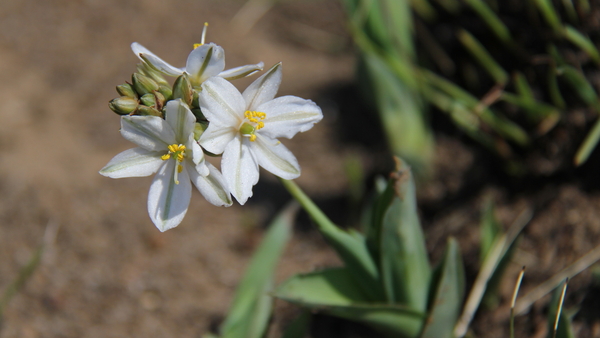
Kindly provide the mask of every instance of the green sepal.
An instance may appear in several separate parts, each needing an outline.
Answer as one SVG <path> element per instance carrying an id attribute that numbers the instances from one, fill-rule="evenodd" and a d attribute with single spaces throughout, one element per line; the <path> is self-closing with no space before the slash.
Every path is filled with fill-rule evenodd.
<path id="1" fill-rule="evenodd" d="M 445 254 L 441 263 L 432 276 L 431 295 L 429 302 L 429 313 L 420 336 L 422 338 L 449 338 L 453 337 L 453 332 L 462 307 L 463 300 L 465 292 L 465 278 L 464 269 L 458 243 L 454 238 L 449 238 Z"/>

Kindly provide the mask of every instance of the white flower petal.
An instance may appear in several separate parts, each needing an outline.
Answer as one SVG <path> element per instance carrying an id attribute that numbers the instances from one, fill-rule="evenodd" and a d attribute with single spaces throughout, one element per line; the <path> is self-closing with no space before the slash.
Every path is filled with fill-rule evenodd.
<path id="1" fill-rule="evenodd" d="M 182 103 L 178 98 L 177 100 L 172 100 L 167 103 L 165 116 L 166 120 L 175 132 L 176 143 L 181 144 L 186 144 L 190 136 L 194 131 L 196 118 L 186 104 Z"/>
<path id="2" fill-rule="evenodd" d="M 145 62 L 158 71 L 164 74 L 171 76 L 178 76 L 182 74 L 183 70 L 172 66 L 164 61 L 160 58 L 137 42 L 130 44 L 133 51 L 141 60 Z"/>
<path id="3" fill-rule="evenodd" d="M 245 106 L 244 100 L 238 89 L 225 79 L 218 77 L 213 77 L 202 83 L 202 89 L 199 93 L 199 104 L 204 115 L 209 121 L 211 125 L 215 123 L 221 126 L 225 126 L 238 128 L 244 118 Z"/>
<path id="4" fill-rule="evenodd" d="M 238 134 L 238 130 L 233 127 L 222 127 L 216 124 L 210 123 L 208 127 L 201 136 L 199 140 L 200 145 L 210 152 L 214 154 L 219 154 L 223 153 L 228 143 Z"/>
<path id="5" fill-rule="evenodd" d="M 238 67 L 223 71 L 217 75 L 229 81 L 249 76 L 259 71 L 263 70 L 264 66 L 264 62 L 260 62 L 252 65 L 247 65 Z"/>
<path id="6" fill-rule="evenodd" d="M 190 80 L 194 87 L 200 86 L 200 84 L 210 77 L 217 76 L 225 67 L 224 53 L 223 48 L 213 43 L 209 43 L 198 47 L 191 52 L 188 57 L 185 71 L 190 75 Z"/>
<path id="7" fill-rule="evenodd" d="M 245 204 L 248 198 L 252 196 L 252 187 L 258 182 L 259 174 L 258 165 L 247 145 L 243 142 L 241 136 L 237 135 L 227 146 L 224 151 L 221 164 L 223 175 L 231 193 L 241 205 Z M 248 142 L 248 140 L 243 140 Z"/>
<path id="8" fill-rule="evenodd" d="M 255 111 L 258 106 L 274 98 L 278 90 L 282 78 L 281 63 L 278 63 L 263 75 L 254 81 L 242 94 L 246 104 L 246 110 Z"/>
<path id="9" fill-rule="evenodd" d="M 186 148 L 186 156 L 190 156 L 190 160 L 195 164 L 193 165 L 197 165 L 204 161 L 205 157 L 204 158 L 204 153 L 201 147 L 198 143 L 194 138 L 194 134 L 193 133 L 189 136 L 187 144 L 186 142 L 185 144 Z"/>
<path id="10" fill-rule="evenodd" d="M 174 171 L 177 170 L 175 161 L 169 160 L 162 166 L 151 184 L 148 199 L 148 209 L 149 215 L 153 222 L 161 232 L 163 232 L 180 224 L 186 213 L 188 208 L 191 196 L 191 184 L 189 176 L 184 165 L 182 172 L 178 174 L 179 185 L 174 182 Z"/>
<path id="11" fill-rule="evenodd" d="M 157 171 L 163 163 L 163 161 L 160 157 L 162 153 L 158 152 L 151 152 L 141 148 L 133 148 L 122 152 L 115 156 L 105 167 L 101 169 L 99 173 L 104 176 L 112 178 L 137 177 L 144 177 L 156 173 Z"/>
<path id="12" fill-rule="evenodd" d="M 208 167 L 209 173 L 206 175 L 200 175 L 194 167 L 188 162 L 188 170 L 191 180 L 200 192 L 205 198 L 208 201 L 212 204 L 218 206 L 230 206 L 232 203 L 230 194 L 227 188 L 226 182 L 221 173 L 211 163 L 206 163 L 206 167 Z"/>
<path id="13" fill-rule="evenodd" d="M 153 116 L 123 116 L 121 119 L 121 134 L 126 139 L 149 151 L 161 151 L 166 150 L 168 146 L 176 142 L 175 135 L 171 126 L 166 121 L 159 117 Z"/>
<path id="14" fill-rule="evenodd" d="M 264 121 L 264 126 L 260 131 L 261 134 L 274 138 L 284 137 L 291 138 L 298 132 L 304 132 L 312 128 L 314 124 L 320 121 L 323 117 L 322 111 L 313 101 L 304 99 L 294 96 L 283 96 L 265 103 L 258 107 L 258 110 L 265 113 L 266 117 Z"/>
<path id="15" fill-rule="evenodd" d="M 249 142 L 253 154 L 259 165 L 275 175 L 288 180 L 296 178 L 300 176 L 300 168 L 296 157 L 282 144 L 278 141 L 259 134 L 254 142 Z"/>

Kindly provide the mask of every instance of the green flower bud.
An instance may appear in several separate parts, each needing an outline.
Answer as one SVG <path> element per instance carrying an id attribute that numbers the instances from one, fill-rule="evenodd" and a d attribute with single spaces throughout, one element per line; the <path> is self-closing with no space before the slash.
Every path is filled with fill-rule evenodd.
<path id="1" fill-rule="evenodd" d="M 167 100 L 166 99 L 163 94 L 159 91 L 155 92 L 154 93 L 156 106 L 155 108 L 159 110 L 163 110 L 162 109 L 166 103 Z"/>
<path id="2" fill-rule="evenodd" d="M 159 87 L 158 91 L 162 94 L 166 101 L 171 100 L 172 98 L 172 90 L 170 86 L 168 85 L 160 84 Z"/>
<path id="3" fill-rule="evenodd" d="M 117 92 L 122 96 L 131 97 L 129 98 L 137 99 L 138 97 L 134 89 L 131 84 L 127 83 L 119 85 L 116 88 Z"/>
<path id="4" fill-rule="evenodd" d="M 140 99 L 140 103 L 146 106 L 151 107 L 156 107 L 156 97 L 154 94 L 150 93 L 146 94 L 144 94 Z"/>
<path id="5" fill-rule="evenodd" d="M 194 92 L 193 91 L 192 86 L 186 74 L 178 76 L 173 86 L 173 99 L 180 99 L 184 102 L 189 106 L 191 106 Z"/>
<path id="6" fill-rule="evenodd" d="M 157 83 L 149 77 L 139 73 L 133 73 L 132 78 L 133 86 L 138 94 L 141 96 L 145 94 L 150 93 L 159 89 L 159 87 Z"/>
<path id="7" fill-rule="evenodd" d="M 208 127 L 208 122 L 202 122 L 204 123 L 196 122 L 195 125 L 194 134 L 194 138 L 197 142 L 203 133 Z"/>
<path id="8" fill-rule="evenodd" d="M 154 108 L 146 106 L 139 106 L 137 112 L 138 115 L 145 116 L 154 116 L 161 117 L 162 119 L 163 116 L 161 112 Z"/>
<path id="9" fill-rule="evenodd" d="M 160 72 L 159 72 L 150 65 L 145 62 L 141 62 L 143 63 L 139 63 L 137 67 L 138 73 L 142 74 L 149 77 L 159 84 L 163 84 L 168 85 L 167 81 Z"/>
<path id="10" fill-rule="evenodd" d="M 131 113 L 135 111 L 139 104 L 137 100 L 126 96 L 115 98 L 109 102 L 109 106 L 112 111 L 120 115 L 126 115 Z"/>

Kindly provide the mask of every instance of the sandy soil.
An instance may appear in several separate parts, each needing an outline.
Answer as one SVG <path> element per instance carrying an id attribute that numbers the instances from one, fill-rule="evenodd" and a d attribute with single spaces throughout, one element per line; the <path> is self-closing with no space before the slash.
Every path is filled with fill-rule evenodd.
<path id="1" fill-rule="evenodd" d="M 225 47 L 228 67 L 264 61 L 267 67 L 282 60 L 285 73 L 279 95 L 291 94 L 313 99 L 323 107 L 325 119 L 311 131 L 284 142 L 296 154 L 304 172 L 297 182 L 341 222 L 346 221 L 344 205 L 349 193 L 344 171 L 344 158 L 357 155 L 370 175 L 392 169 L 384 149 L 344 140 L 338 127 L 343 116 L 347 89 L 353 80 L 354 58 L 351 42 L 344 29 L 342 8 L 335 0 L 284 1 L 274 6 L 254 25 L 251 13 L 238 17 L 243 2 L 230 0 L 124 1 L 109 0 L 65 1 L 3 0 L 0 6 L 0 98 L 0 198 L 0 292 L 11 283 L 46 237 L 46 251 L 38 268 L 5 310 L 0 337 L 197 337 L 216 328 L 225 313 L 238 280 L 269 219 L 289 198 L 271 175 L 263 172 L 253 200 L 245 207 L 215 208 L 195 192 L 185 221 L 175 229 L 161 234 L 148 219 L 145 205 L 150 178 L 111 180 L 96 173 L 116 153 L 132 146 L 118 134 L 119 118 L 107 108 L 107 102 L 117 95 L 113 87 L 128 80 L 138 61 L 128 47 L 135 40 L 173 64 L 182 65 L 193 44 L 199 41 L 203 22 L 209 21 L 208 39 Z M 517 270 L 524 264 L 530 267 L 522 290 L 526 292 L 600 243 L 600 194 L 597 184 L 591 184 L 597 164 L 590 164 L 584 172 L 574 171 L 562 179 L 543 179 L 520 190 L 518 180 L 506 186 L 489 155 L 457 133 L 441 133 L 439 139 L 435 178 L 421 192 L 424 222 L 433 259 L 438 259 L 448 234 L 459 237 L 471 280 L 477 270 L 478 216 L 483 199 L 490 194 L 497 198 L 501 220 L 508 226 L 526 206 L 535 210 L 535 217 L 528 226 L 502 291 L 504 305 Z M 298 227 L 277 272 L 277 282 L 295 274 L 340 263 L 310 226 Z M 506 306 L 475 318 L 489 325 L 475 324 L 476 335 L 495 338 L 507 331 Z M 544 329 L 540 321 L 545 305 L 543 299 L 519 325 L 527 337 L 538 337 Z M 573 278 L 567 305 L 579 304 L 591 288 L 590 271 Z M 577 322 L 579 331 L 600 338 L 600 322 L 597 316 Z M 270 336 L 277 337 L 279 328 L 295 310 L 280 303 L 283 313 Z M 235 82 L 243 89 L 249 80 Z"/>

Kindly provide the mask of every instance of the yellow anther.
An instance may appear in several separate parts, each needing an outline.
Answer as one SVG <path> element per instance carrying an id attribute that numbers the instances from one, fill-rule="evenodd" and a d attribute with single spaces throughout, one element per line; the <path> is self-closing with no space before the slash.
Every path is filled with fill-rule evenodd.
<path id="1" fill-rule="evenodd" d="M 193 44 L 193 49 L 195 49 L 203 45 L 202 43 L 197 43 Z"/>
<path id="2" fill-rule="evenodd" d="M 264 122 L 260 121 L 259 121 L 257 125 L 257 130 L 263 128 L 264 126 Z"/>
<path id="3" fill-rule="evenodd" d="M 183 169 L 182 165 L 178 165 L 177 168 L 177 172 L 180 173 L 184 170 Z"/>
<path id="4" fill-rule="evenodd" d="M 255 134 L 251 134 L 249 138 L 250 141 L 253 142 L 255 141 L 257 137 L 256 136 Z"/>
<path id="5" fill-rule="evenodd" d="M 171 158 L 171 154 L 172 156 L 173 154 L 178 162 L 182 162 L 184 160 L 185 156 L 185 149 L 186 149 L 185 145 L 178 144 L 172 144 L 167 147 L 168 149 L 168 153 L 161 156 L 162 161 L 163 160 L 167 160 Z"/>

